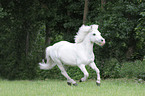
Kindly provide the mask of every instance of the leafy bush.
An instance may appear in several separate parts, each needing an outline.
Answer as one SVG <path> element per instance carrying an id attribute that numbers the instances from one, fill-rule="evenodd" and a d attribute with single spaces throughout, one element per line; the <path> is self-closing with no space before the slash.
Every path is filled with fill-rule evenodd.
<path id="1" fill-rule="evenodd" d="M 60 70 L 57 66 L 57 64 L 53 69 L 49 70 L 42 70 L 38 69 L 37 72 L 39 76 L 40 79 L 58 79 L 65 80 L 66 78 L 62 75 Z M 84 75 L 82 71 L 76 66 L 71 67 L 73 66 L 66 66 L 65 64 L 64 68 L 65 66 L 66 71 L 71 78 L 76 80 L 80 80 L 83 76 L 84 78 Z M 96 75 L 97 76 L 95 71 L 91 68 L 88 66 L 86 66 L 86 68 L 89 74 L 89 78 L 87 79 L 96 79 Z"/>
<path id="2" fill-rule="evenodd" d="M 121 68 L 120 73 L 121 77 L 126 77 L 131 78 L 136 77 L 134 78 L 141 76 L 144 72 L 145 74 L 145 61 L 140 61 L 138 60 L 134 62 L 127 62 L 123 63 L 122 67 Z"/>
<path id="3" fill-rule="evenodd" d="M 144 15 L 144 10 L 145 4 L 144 2 L 140 3 L 130 1 L 126 1 L 120 0 L 117 2 L 107 2 L 104 8 L 104 10 L 99 10 L 99 14 L 95 17 L 96 19 L 96 23 L 99 24 L 100 29 L 99 29 L 102 34 L 102 36 L 106 39 L 106 43 L 102 50 L 101 48 L 100 53 L 104 53 L 103 56 L 104 54 L 103 58 L 118 58 L 116 59 L 120 61 L 127 60 L 142 60 L 142 58 L 144 54 L 144 44 L 143 44 L 145 39 L 144 38 Z M 99 58 L 101 57 L 102 59 L 102 56 L 98 56 Z"/>
<path id="4" fill-rule="evenodd" d="M 145 72 L 138 75 L 139 80 L 140 79 L 143 79 L 145 82 Z"/>
<path id="5" fill-rule="evenodd" d="M 5 12 L 3 12 L 3 8 L 0 7 L 0 18 L 2 18 L 8 14 Z"/>
<path id="6" fill-rule="evenodd" d="M 102 69 L 101 67 L 102 72 L 102 76 L 105 78 L 118 78 L 119 76 L 120 68 L 120 64 L 117 59 L 113 58 L 111 59 L 109 59 L 104 62 L 105 63 L 103 67 Z"/>
<path id="7" fill-rule="evenodd" d="M 102 62 L 103 61 L 96 61 L 96 64 L 100 71 L 101 78 L 105 78 L 103 79 L 110 78 L 121 78 L 119 77 L 124 78 L 126 77 L 131 78 L 141 78 L 145 80 L 145 61 L 140 61 L 138 60 L 134 62 L 128 62 L 120 63 L 117 59 L 113 58 L 112 59 L 108 59 Z M 37 68 L 37 72 L 38 74 L 40 79 L 48 79 L 46 78 L 53 79 L 60 79 L 64 80 L 66 79 L 61 73 L 58 67 L 57 66 L 52 69 L 47 71 L 45 69 L 45 71 L 38 69 Z M 79 80 L 84 76 L 83 72 L 76 66 L 77 67 L 68 66 L 64 66 L 68 74 L 72 79 Z M 89 74 L 89 78 L 87 79 L 96 79 L 96 73 L 93 69 L 88 66 L 86 66 L 86 68 Z"/>

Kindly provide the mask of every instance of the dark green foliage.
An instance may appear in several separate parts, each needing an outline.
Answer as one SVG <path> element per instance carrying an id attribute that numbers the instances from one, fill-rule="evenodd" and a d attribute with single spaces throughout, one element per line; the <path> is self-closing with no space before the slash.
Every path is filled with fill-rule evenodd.
<path id="1" fill-rule="evenodd" d="M 120 75 L 121 77 L 125 77 L 134 78 L 132 77 L 136 78 L 138 77 L 145 78 L 143 76 L 145 72 L 145 61 L 137 61 L 133 62 L 128 62 L 122 63 L 122 66 L 120 71 Z"/>
<path id="2" fill-rule="evenodd" d="M 104 9 L 105 10 L 100 11 L 100 12 L 96 18 L 96 22 L 99 23 L 100 27 L 100 31 L 104 34 L 102 34 L 103 36 L 106 40 L 106 44 L 101 53 L 103 52 L 108 53 L 105 57 L 108 58 L 116 58 L 120 61 L 125 60 L 133 60 L 138 59 L 142 60 L 143 55 L 141 55 L 140 52 L 143 52 L 144 55 L 144 50 L 142 47 L 144 47 L 144 44 L 142 44 L 144 40 L 144 35 L 143 37 L 144 32 L 143 30 L 139 32 L 138 32 L 135 30 L 139 23 L 138 20 L 140 20 L 140 12 L 143 12 L 144 10 L 144 5 L 145 5 L 142 1 L 142 3 L 134 3 L 129 1 L 125 1 L 119 0 L 119 1 L 115 3 L 109 2 L 106 5 Z M 138 35 L 138 39 L 135 37 Z M 143 34 L 141 35 L 138 34 Z M 137 47 L 138 46 L 139 46 L 141 47 Z M 138 55 L 140 54 L 140 56 Z M 138 43 L 139 42 L 141 43 Z"/>
<path id="3" fill-rule="evenodd" d="M 145 24 L 145 12 L 141 12 L 140 15 L 141 16 L 138 20 L 138 24 L 135 29 L 136 34 L 135 37 L 137 43 L 136 44 L 136 53 L 134 53 L 135 57 L 135 59 L 143 58 L 141 59 L 143 59 L 145 52 L 145 43 L 144 45 L 145 39 L 145 26 L 144 28 Z"/>
<path id="4" fill-rule="evenodd" d="M 56 65 L 53 69 L 49 70 L 40 70 L 38 67 L 37 72 L 37 73 L 39 77 L 39 79 L 65 79 L 61 73 L 61 72 L 57 66 Z"/>
<path id="5" fill-rule="evenodd" d="M 3 7 L 3 12 L 7 13 L 8 14 L 3 14 L 3 16 L 0 20 L 1 27 L 0 28 L 1 33 L 0 34 L 2 38 L 0 38 L 0 44 L 1 42 L 0 51 L 1 49 L 0 56 L 1 57 L 0 60 L 1 64 L 0 65 L 0 76 L 4 78 L 13 79 L 32 79 L 36 77 L 36 68 L 38 60 L 39 59 L 36 59 L 41 57 L 38 57 L 38 53 L 36 51 L 37 49 L 32 45 L 35 45 L 36 38 L 41 24 L 39 21 L 36 21 L 37 17 L 35 17 L 37 11 L 36 11 L 38 7 L 37 8 L 37 3 L 32 1 L 26 2 L 28 1 L 10 1 L 9 3 L 5 1 L 4 1 L 0 3 L 0 6 Z"/>
<path id="6" fill-rule="evenodd" d="M 51 0 L 1 0 L 0 3 L 0 66 L 0 77 L 11 79 L 31 79 L 38 78 L 42 79 L 49 78 L 65 79 L 61 74 L 60 70 L 56 67 L 51 70 L 45 71 L 39 69 L 38 64 L 43 57 L 44 50 L 47 44 L 46 39 L 46 23 L 50 32 L 49 35 L 50 45 L 62 40 L 66 40 L 70 42 L 74 42 L 74 37 L 79 28 L 82 24 L 83 15 L 84 7 L 84 0 L 55 0 L 57 1 Z M 142 62 L 138 61 L 133 63 L 135 66 L 131 65 L 132 63 L 128 63 L 122 64 L 123 61 L 128 61 L 143 60 L 145 52 L 145 15 L 145 2 L 142 0 L 110 0 L 112 1 L 103 0 L 105 1 L 103 5 L 101 4 L 101 0 L 89 0 L 89 9 L 87 19 L 87 25 L 95 24 L 99 24 L 99 30 L 102 34 L 102 35 L 106 40 L 105 46 L 101 47 L 94 44 L 94 50 L 96 58 L 96 63 L 101 72 L 102 78 L 116 78 L 126 76 L 144 76 L 140 71 L 136 71 L 126 68 L 131 66 L 135 69 L 138 69 L 138 63 L 140 67 L 145 63 L 139 64 Z M 68 74 L 74 79 L 79 79 L 83 77 L 83 74 L 78 67 L 66 67 Z M 92 79 L 96 78 L 96 73 L 90 67 L 86 67 L 90 75 L 89 79 Z M 120 75 L 120 71 L 124 75 Z"/>
<path id="7" fill-rule="evenodd" d="M 69 75 L 70 76 L 74 79 L 79 80 L 83 77 L 83 74 L 81 70 L 77 67 L 67 66 L 66 70 L 67 68 L 66 72 L 67 70 L 67 72 Z"/>
<path id="8" fill-rule="evenodd" d="M 137 78 L 142 79 L 145 81 L 145 71 L 144 73 L 140 73 L 137 77 Z"/>
<path id="9" fill-rule="evenodd" d="M 111 58 L 113 59 L 108 60 L 108 59 L 104 61 L 104 65 L 102 69 L 102 74 L 104 78 L 116 78 L 120 77 L 119 72 L 120 72 L 120 68 L 121 66 L 117 59 Z"/>

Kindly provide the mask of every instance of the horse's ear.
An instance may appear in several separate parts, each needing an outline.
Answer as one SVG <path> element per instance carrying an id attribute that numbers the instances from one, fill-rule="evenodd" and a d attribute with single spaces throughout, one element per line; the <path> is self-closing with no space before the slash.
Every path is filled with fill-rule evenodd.
<path id="1" fill-rule="evenodd" d="M 96 25 L 97 30 L 99 26 L 100 25 Z"/>
<path id="2" fill-rule="evenodd" d="M 84 23 L 81 27 L 85 26 Z"/>
<path id="3" fill-rule="evenodd" d="M 82 31 L 86 31 L 86 32 L 90 30 L 91 27 L 89 26 L 87 26 L 83 24 L 80 28 L 79 30 Z"/>
<path id="4" fill-rule="evenodd" d="M 91 29 L 98 29 L 99 25 L 91 25 Z"/>

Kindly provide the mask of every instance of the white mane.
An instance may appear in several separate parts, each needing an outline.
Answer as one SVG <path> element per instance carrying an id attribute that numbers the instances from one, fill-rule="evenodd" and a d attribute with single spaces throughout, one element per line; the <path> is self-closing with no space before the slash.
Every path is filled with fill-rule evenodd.
<path id="1" fill-rule="evenodd" d="M 83 25 L 79 28 L 79 32 L 78 30 L 77 34 L 74 39 L 75 39 L 75 43 L 81 43 L 84 39 L 87 34 L 88 34 L 90 29 L 98 29 L 98 25 L 94 25 L 88 26 Z"/>

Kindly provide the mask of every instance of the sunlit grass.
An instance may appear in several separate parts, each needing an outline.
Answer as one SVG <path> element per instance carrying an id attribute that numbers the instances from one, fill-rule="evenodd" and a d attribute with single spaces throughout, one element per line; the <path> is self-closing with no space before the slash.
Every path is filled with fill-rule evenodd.
<path id="1" fill-rule="evenodd" d="M 145 84 L 141 83 L 137 83 L 137 82 L 133 80 L 121 79 L 109 79 L 107 80 L 102 80 L 101 86 L 100 87 L 96 86 L 95 81 L 93 80 L 88 80 L 87 82 L 79 83 L 78 82 L 78 86 L 68 86 L 66 83 L 66 81 L 57 80 L 35 81 L 14 81 L 0 80 L 0 96 L 145 96 Z"/>

